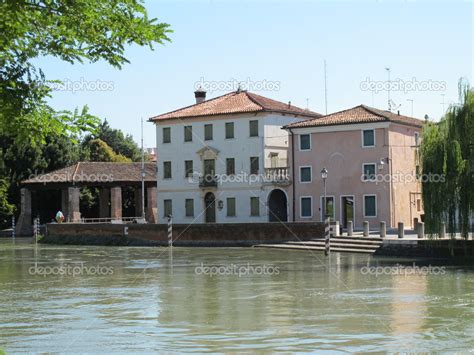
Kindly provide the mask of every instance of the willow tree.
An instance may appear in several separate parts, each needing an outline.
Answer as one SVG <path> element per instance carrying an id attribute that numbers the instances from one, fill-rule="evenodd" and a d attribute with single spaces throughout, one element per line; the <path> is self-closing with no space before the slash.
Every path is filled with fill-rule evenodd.
<path id="1" fill-rule="evenodd" d="M 459 86 L 460 103 L 456 105 L 451 105 L 445 115 L 439 123 L 430 123 L 423 128 L 423 138 L 421 146 L 422 168 L 424 176 L 422 189 L 426 228 L 431 233 L 439 233 L 442 221 L 446 223 L 448 232 L 453 236 L 459 230 L 464 238 L 468 238 L 470 216 L 474 209 L 474 190 L 473 185 L 474 163 L 474 92 L 467 83 L 460 81 Z"/>

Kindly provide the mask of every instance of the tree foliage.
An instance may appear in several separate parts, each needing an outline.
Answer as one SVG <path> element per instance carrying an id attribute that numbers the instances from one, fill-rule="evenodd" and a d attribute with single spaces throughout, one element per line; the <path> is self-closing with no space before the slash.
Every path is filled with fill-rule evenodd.
<path id="1" fill-rule="evenodd" d="M 421 149 L 423 174 L 435 174 L 446 177 L 440 181 L 424 181 L 422 191 L 427 229 L 432 233 L 438 233 L 442 222 L 446 222 L 448 231 L 453 235 L 456 231 L 460 231 L 464 238 L 468 238 L 470 216 L 474 209 L 474 192 L 473 185 L 474 163 L 474 92 L 467 83 L 460 81 L 459 87 L 461 104 L 450 107 L 441 121 L 437 124 L 431 123 L 424 128 Z"/>

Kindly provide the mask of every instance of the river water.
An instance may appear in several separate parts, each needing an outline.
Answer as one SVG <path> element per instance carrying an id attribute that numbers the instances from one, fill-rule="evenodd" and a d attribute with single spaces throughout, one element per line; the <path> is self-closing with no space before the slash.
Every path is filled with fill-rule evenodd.
<path id="1" fill-rule="evenodd" d="M 0 348 L 7 353 L 25 352 L 98 353 L 124 352 L 135 353 L 196 351 L 201 352 L 295 352 L 324 351 L 330 352 L 413 351 L 474 352 L 474 268 L 466 265 L 442 267 L 418 260 L 416 266 L 407 260 L 381 259 L 365 255 L 333 253 L 328 259 L 322 253 L 246 248 L 176 248 L 171 252 L 165 248 L 59 246 L 43 245 L 35 246 L 25 241 L 0 240 Z M 403 262 L 405 269 L 396 264 Z"/>

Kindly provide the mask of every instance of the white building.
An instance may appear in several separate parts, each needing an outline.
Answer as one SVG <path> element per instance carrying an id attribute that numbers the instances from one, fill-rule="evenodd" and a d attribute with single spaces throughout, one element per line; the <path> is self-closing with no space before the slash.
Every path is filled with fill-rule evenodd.
<path id="1" fill-rule="evenodd" d="M 286 190 L 290 183 L 288 168 L 288 132 L 280 128 L 285 125 L 310 118 L 321 117 L 317 113 L 263 97 L 250 92 L 238 90 L 206 101 L 204 91 L 199 90 L 195 92 L 196 104 L 150 118 L 155 123 L 157 131 L 157 151 L 158 223 L 166 223 L 168 214 L 172 214 L 174 223 L 248 223 L 287 220 L 289 215 L 288 195 Z"/>

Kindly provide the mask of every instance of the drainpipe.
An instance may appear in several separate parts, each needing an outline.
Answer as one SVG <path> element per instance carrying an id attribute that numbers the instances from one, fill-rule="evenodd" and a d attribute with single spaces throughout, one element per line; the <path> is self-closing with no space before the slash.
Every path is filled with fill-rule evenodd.
<path id="1" fill-rule="evenodd" d="M 291 147 L 292 165 L 292 170 L 291 174 L 292 178 L 291 182 L 292 186 L 292 222 L 295 222 L 295 203 L 296 199 L 295 194 L 295 181 L 294 183 L 295 175 L 295 155 L 294 150 L 295 152 L 294 145 L 294 134 L 290 127 L 289 129 L 288 129 L 291 135 L 292 143 Z"/>

